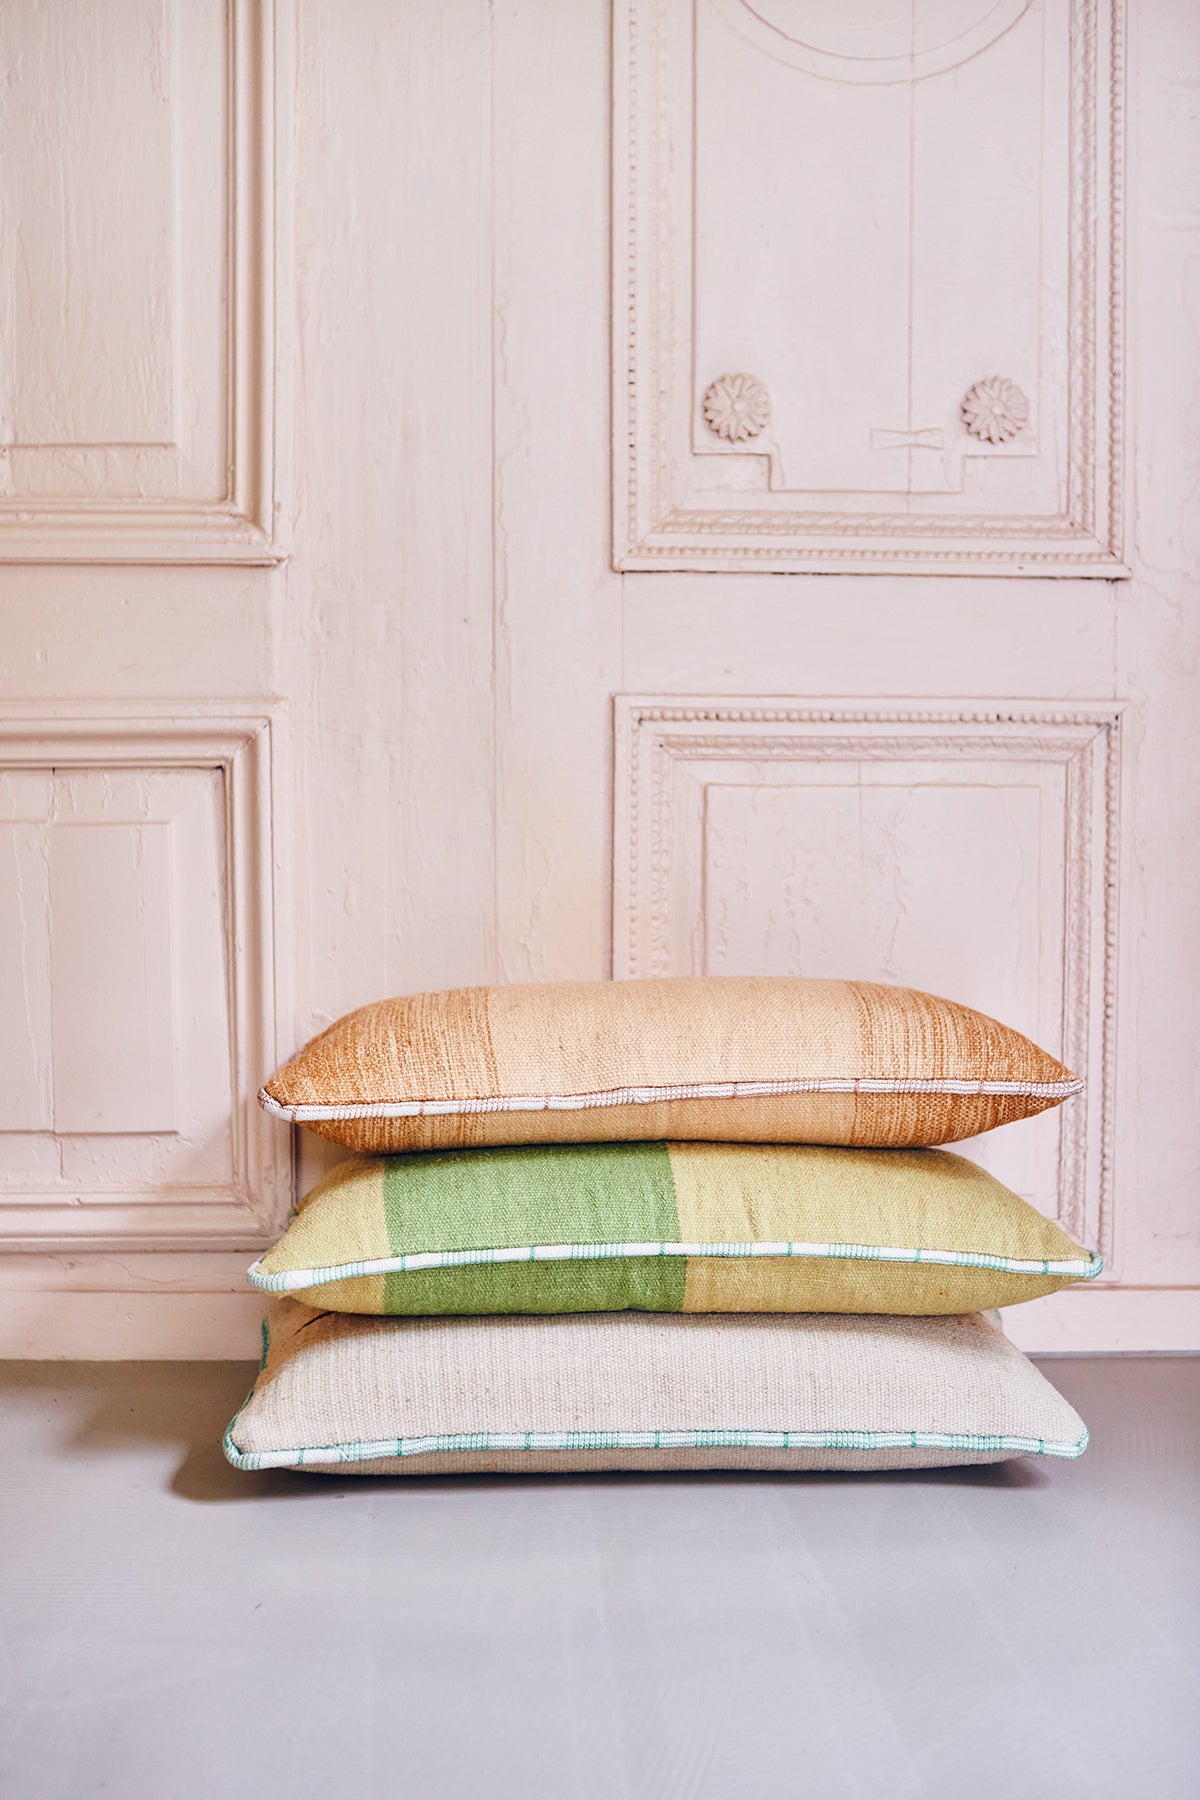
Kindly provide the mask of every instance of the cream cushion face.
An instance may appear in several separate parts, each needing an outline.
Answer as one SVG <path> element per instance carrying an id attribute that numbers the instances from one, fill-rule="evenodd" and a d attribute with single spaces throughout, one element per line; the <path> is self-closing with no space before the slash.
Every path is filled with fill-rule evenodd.
<path id="1" fill-rule="evenodd" d="M 253 1392 L 225 1435 L 226 1455 L 238 1467 L 412 1474 L 566 1472 L 619 1468 L 880 1469 L 997 1461 L 1022 1454 L 1074 1459 L 1086 1448 L 1087 1431 L 1072 1408 L 997 1327 L 981 1315 L 929 1318 L 786 1315 L 587 1314 L 559 1317 L 395 1319 L 320 1312 L 286 1298 L 276 1302 L 267 1323 L 264 1362 Z"/>

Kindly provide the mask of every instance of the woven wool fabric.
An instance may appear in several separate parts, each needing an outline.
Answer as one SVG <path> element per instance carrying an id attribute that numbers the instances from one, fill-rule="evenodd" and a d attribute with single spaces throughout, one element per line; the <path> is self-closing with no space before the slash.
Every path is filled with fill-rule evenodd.
<path id="1" fill-rule="evenodd" d="M 934 1319 L 808 1315 L 585 1314 L 562 1317 L 392 1319 L 319 1312 L 289 1298 L 276 1302 L 268 1321 L 264 1363 L 253 1392 L 225 1435 L 226 1455 L 239 1467 L 427 1474 L 681 1467 L 873 1469 L 994 1461 L 1021 1454 L 1076 1457 L 1086 1448 L 1087 1432 L 1077 1414 L 994 1325 L 978 1314 Z"/>
<path id="2" fill-rule="evenodd" d="M 684 1143 L 634 1143 L 449 1150 L 346 1161 L 305 1197 L 281 1241 L 250 1269 L 251 1284 L 339 1311 L 416 1315 L 599 1311 L 964 1313 L 1036 1297 L 1097 1273 L 1102 1265 L 1052 1223 L 978 1166 L 942 1150 L 868 1151 L 815 1146 Z"/>
<path id="3" fill-rule="evenodd" d="M 956 1141 L 1056 1104 L 1083 1086 L 1061 1063 L 1017 1032 L 968 1008 L 914 990 L 856 982 L 776 978 L 717 977 L 474 988 L 381 1001 L 352 1013 L 318 1036 L 259 1093 L 264 1108 L 358 1151 L 377 1152 L 494 1144 L 675 1139 L 906 1147 Z"/>

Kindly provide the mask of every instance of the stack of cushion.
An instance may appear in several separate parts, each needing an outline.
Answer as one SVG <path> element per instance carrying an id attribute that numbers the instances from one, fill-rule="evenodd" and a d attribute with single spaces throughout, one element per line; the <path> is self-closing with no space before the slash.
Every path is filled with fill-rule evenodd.
<path id="1" fill-rule="evenodd" d="M 473 989 L 380 1002 L 335 1023 L 265 1086 L 263 1107 L 356 1151 L 301 1201 L 282 1239 L 250 1269 L 251 1283 L 274 1296 L 259 1379 L 225 1439 L 234 1464 L 416 1473 L 624 1468 L 872 1468 L 994 1461 L 1020 1454 L 1077 1457 L 1088 1439 L 1081 1420 L 985 1313 L 1097 1274 L 1101 1262 L 979 1167 L 937 1147 L 1059 1104 L 1083 1084 L 1025 1037 L 967 1008 L 911 990 L 848 982 L 712 978 Z"/>

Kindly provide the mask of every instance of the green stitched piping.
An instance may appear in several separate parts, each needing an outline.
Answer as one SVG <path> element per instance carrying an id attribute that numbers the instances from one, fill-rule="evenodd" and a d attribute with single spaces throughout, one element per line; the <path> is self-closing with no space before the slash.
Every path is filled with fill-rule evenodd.
<path id="1" fill-rule="evenodd" d="M 235 1467 L 249 1466 L 239 1461 L 242 1454 L 234 1443 L 232 1434 L 253 1397 L 257 1383 L 257 1377 L 223 1435 L 222 1445 L 225 1456 Z M 268 1318 L 264 1317 L 261 1323 L 261 1349 L 258 1375 L 262 1374 L 266 1367 L 269 1351 L 270 1335 Z"/>
<path id="2" fill-rule="evenodd" d="M 831 1449 L 868 1453 L 895 1448 L 931 1448 L 982 1454 L 1003 1452 L 1072 1460 L 1082 1455 L 1090 1439 L 1086 1427 L 1078 1440 L 1072 1443 L 1008 1435 L 921 1432 L 908 1430 L 888 1432 L 841 1430 L 818 1431 L 706 1430 L 670 1431 L 478 1432 L 343 1443 L 272 1451 L 241 1451 L 232 1438 L 240 1411 L 224 1434 L 224 1451 L 232 1466 L 247 1470 L 318 1465 L 327 1466 L 390 1458 L 487 1451 L 569 1451 L 682 1448 Z"/>
<path id="3" fill-rule="evenodd" d="M 516 1433 L 476 1432 L 390 1440 L 360 1441 L 273 1451 L 242 1451 L 232 1436 L 254 1393 L 254 1383 L 221 1439 L 223 1451 L 231 1466 L 244 1470 L 340 1464 L 420 1455 L 518 1449 L 545 1451 L 696 1448 L 839 1449 L 869 1453 L 891 1448 L 953 1449 L 979 1454 L 1000 1451 L 1075 1460 L 1085 1452 L 1090 1438 L 1086 1426 L 1075 1444 L 1002 1435 L 853 1431 L 785 1431 L 717 1430 L 699 1431 Z M 259 1374 L 266 1368 L 270 1343 L 269 1320 L 263 1317 Z"/>
<path id="4" fill-rule="evenodd" d="M 984 1252 L 900 1248 L 846 1243 L 715 1243 L 696 1244 L 646 1243 L 497 1247 L 414 1253 L 299 1270 L 264 1273 L 259 1258 L 247 1270 L 248 1285 L 265 1292 L 284 1293 L 372 1275 L 495 1264 L 543 1261 L 548 1262 L 629 1257 L 755 1258 L 760 1257 L 826 1260 L 855 1260 L 931 1266 L 966 1267 L 1043 1277 L 1057 1275 L 1084 1281 L 1092 1280 L 1103 1270 L 1103 1258 L 1092 1252 L 1086 1261 L 1007 1258 Z"/>

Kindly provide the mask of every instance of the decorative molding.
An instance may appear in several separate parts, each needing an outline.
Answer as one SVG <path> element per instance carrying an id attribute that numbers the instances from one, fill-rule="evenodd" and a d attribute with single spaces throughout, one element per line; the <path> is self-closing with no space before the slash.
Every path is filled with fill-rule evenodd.
<path id="1" fill-rule="evenodd" d="M 920 15 L 914 15 L 916 41 L 909 40 L 903 48 L 869 50 L 869 29 L 860 18 L 853 18 L 848 35 L 854 39 L 851 48 L 844 38 L 841 47 L 801 38 L 795 33 L 796 10 L 786 4 L 780 9 L 761 0 L 714 0 L 737 31 L 766 54 L 808 74 L 839 83 L 877 85 L 907 82 L 954 70 L 995 43 L 1027 10 L 1032 0 L 980 0 L 979 17 L 967 26 L 957 19 L 944 38 L 939 30 L 941 19 L 937 13 L 923 34 Z M 804 21 L 808 30 L 820 25 L 811 17 Z M 778 9 L 784 15 L 777 20 L 769 16 Z M 902 27 L 911 32 L 913 26 L 904 18 Z"/>
<path id="2" fill-rule="evenodd" d="M 202 500 L 148 486 L 140 461 L 136 466 L 140 497 L 84 493 L 49 497 L 8 489 L 0 502 L 0 562 L 37 563 L 274 564 L 286 558 L 282 515 L 289 474 L 287 295 L 289 288 L 293 0 L 225 0 L 225 179 L 220 189 L 228 267 L 224 306 L 224 369 L 221 390 L 205 396 L 223 433 L 224 491 Z M 51 447 L 85 453 L 165 455 L 176 446 L 67 446 Z"/>
<path id="3" fill-rule="evenodd" d="M 759 451 L 760 468 L 721 486 L 694 472 L 704 446 L 689 442 L 694 341 L 694 12 L 689 0 L 621 0 L 614 12 L 613 463 L 614 567 L 618 570 L 825 570 L 1121 577 L 1129 574 L 1124 558 L 1125 485 L 1123 363 L 1124 0 L 1058 0 L 1069 12 L 1069 280 L 1062 350 L 1066 372 L 1061 511 L 1012 514 L 920 506 L 905 510 L 856 498 L 855 508 L 830 507 L 827 493 L 785 487 L 778 464 Z M 736 0 L 712 2 L 748 41 L 806 76 L 842 80 L 850 77 L 811 66 L 812 45 L 783 56 L 774 42 L 780 31 Z M 996 8 L 981 23 L 980 53 L 1032 9 L 1014 0 L 996 31 Z M 936 432 L 881 430 L 872 442 L 934 445 Z M 853 78 L 895 82 L 901 74 L 886 71 Z M 1033 455 L 1023 438 L 1010 454 Z"/>
<path id="4" fill-rule="evenodd" d="M 758 436 L 767 424 L 770 414 L 770 403 L 766 388 L 752 374 L 724 374 L 709 384 L 703 397 L 703 409 L 706 422 L 716 435 L 730 442 L 738 442 Z"/>
<path id="5" fill-rule="evenodd" d="M 0 725 L 0 771 L 98 770 L 103 771 L 218 770 L 222 779 L 224 862 L 221 915 L 230 1040 L 231 1179 L 218 1185 L 98 1181 L 94 1186 L 57 1184 L 5 1192 L 0 1209 L 0 1245 L 5 1251 L 71 1253 L 100 1250 L 171 1251 L 254 1249 L 271 1241 L 293 1199 L 291 1134 L 264 1117 L 254 1099 L 259 1085 L 278 1060 L 287 1011 L 280 804 L 282 708 L 280 703 L 121 703 L 71 702 L 68 716 L 50 716 L 31 705 L 8 701 Z"/>
<path id="6" fill-rule="evenodd" d="M 1074 1071 L 1088 1076 L 1088 1094 L 1059 1113 L 1057 1212 L 1066 1229 L 1111 1260 L 1115 1081 L 1121 702 L 1069 703 L 967 701 L 936 706 L 865 701 L 805 707 L 781 699 L 616 697 L 612 973 L 619 978 L 702 972 L 694 919 L 678 917 L 681 874 L 690 874 L 696 892 L 696 870 L 681 871 L 681 778 L 704 782 L 715 768 L 726 783 L 738 764 L 778 762 L 815 765 L 903 762 L 955 766 L 968 757 L 1000 766 L 1056 766 L 1064 777 L 1062 823 L 1064 864 L 1061 1043 L 1052 1047 Z"/>
<path id="7" fill-rule="evenodd" d="M 1029 422 L 1029 403 L 1024 391 L 1015 383 L 1003 377 L 992 376 L 975 383 L 962 398 L 961 411 L 966 430 L 977 439 L 990 444 L 1002 444 L 1018 436 Z"/>

